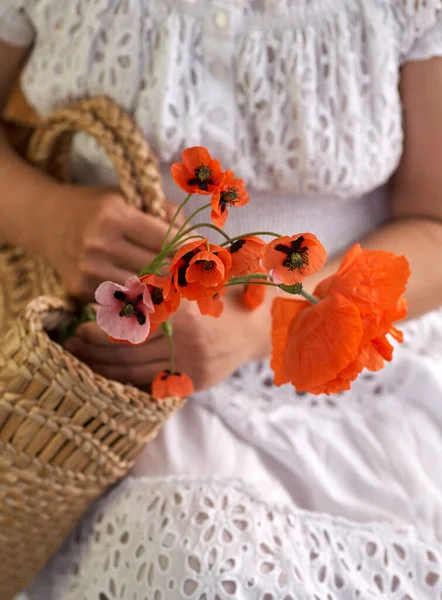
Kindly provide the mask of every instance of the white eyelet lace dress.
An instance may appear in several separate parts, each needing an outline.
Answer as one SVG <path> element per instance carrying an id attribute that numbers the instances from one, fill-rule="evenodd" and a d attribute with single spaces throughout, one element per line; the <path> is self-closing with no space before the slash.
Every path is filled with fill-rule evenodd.
<path id="1" fill-rule="evenodd" d="M 208 393 L 197 394 L 164 428 L 157 440 L 148 446 L 129 476 L 97 502 L 28 591 L 30 600 L 299 600 L 442 600 L 442 312 L 435 312 L 405 326 L 406 343 L 396 350 L 395 360 L 378 374 L 363 374 L 350 392 L 332 398 L 296 394 L 291 387 L 274 388 L 268 363 L 249 364 Z M 186 146 L 203 144 L 248 184 L 252 200 L 246 208 L 233 212 L 226 229 L 232 233 L 264 227 L 286 233 L 313 230 L 333 255 L 388 220 L 388 197 L 385 184 L 397 166 L 403 149 L 402 115 L 398 86 L 400 69 L 404 63 L 442 55 L 442 0 L 0 0 L 0 39 L 19 45 L 34 45 L 22 79 L 29 102 L 43 115 L 73 98 L 106 93 L 136 117 L 163 165 L 167 192 L 172 201 L 182 199 L 167 171 Z M 114 173 L 92 140 L 78 135 L 72 160 L 78 182 L 114 182 Z"/>

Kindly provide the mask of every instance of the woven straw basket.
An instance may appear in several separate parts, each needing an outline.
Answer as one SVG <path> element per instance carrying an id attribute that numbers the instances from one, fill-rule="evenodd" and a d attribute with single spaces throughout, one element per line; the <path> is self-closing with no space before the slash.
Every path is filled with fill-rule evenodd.
<path id="1" fill-rule="evenodd" d="M 47 334 L 69 316 L 72 306 L 57 275 L 44 261 L 21 250 L 3 246 L 0 255 L 0 600 L 8 600 L 25 587 L 45 564 L 90 505 L 103 491 L 127 473 L 139 453 L 158 432 L 162 424 L 184 401 L 173 398 L 159 402 L 146 393 L 99 376 L 53 341 Z M 101 97 L 78 102 L 57 112 L 32 130 L 9 126 L 10 137 L 32 163 L 61 180 L 68 180 L 69 152 L 74 133 L 81 130 L 94 137 L 103 147 L 113 162 L 120 181 L 120 187 L 128 202 L 161 217 L 164 212 L 164 197 L 157 163 L 142 134 L 129 116 L 107 98 Z"/>

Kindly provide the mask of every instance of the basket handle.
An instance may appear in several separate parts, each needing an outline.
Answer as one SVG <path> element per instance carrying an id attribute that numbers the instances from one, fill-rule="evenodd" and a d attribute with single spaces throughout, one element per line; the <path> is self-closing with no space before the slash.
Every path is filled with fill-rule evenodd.
<path id="1" fill-rule="evenodd" d="M 78 101 L 53 113 L 46 119 L 38 123 L 30 139 L 27 150 L 27 159 L 34 165 L 62 181 L 70 181 L 69 166 L 69 157 L 73 138 L 76 133 L 81 131 L 93 137 L 104 149 L 114 165 L 119 181 L 120 188 L 128 203 L 159 217 L 165 217 L 165 199 L 158 162 L 151 148 L 140 129 L 130 116 L 112 100 L 104 96 L 99 96 Z"/>

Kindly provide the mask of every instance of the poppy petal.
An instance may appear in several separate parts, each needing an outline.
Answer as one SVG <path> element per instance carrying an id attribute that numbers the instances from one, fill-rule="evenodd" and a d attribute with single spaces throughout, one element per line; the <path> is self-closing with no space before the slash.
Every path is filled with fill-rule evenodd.
<path id="1" fill-rule="evenodd" d="M 284 372 L 283 355 L 287 342 L 290 324 L 302 311 L 309 309 L 311 305 L 307 302 L 302 300 L 295 300 L 287 298 L 275 298 L 272 305 L 272 345 L 271 366 L 274 372 L 274 384 L 279 386 L 285 383 L 289 383 L 291 379 L 291 372 Z"/>
<path id="2" fill-rule="evenodd" d="M 149 315 L 145 313 L 145 323 L 141 326 L 136 317 L 123 317 L 119 316 L 119 310 L 114 307 L 99 306 L 97 310 L 96 320 L 100 328 L 111 337 L 118 340 L 125 340 L 134 344 L 139 344 L 145 341 L 150 332 L 150 324 Z"/>
<path id="3" fill-rule="evenodd" d="M 394 349 L 393 347 L 386 337 L 382 337 L 376 338 L 372 340 L 372 345 L 382 357 L 385 361 L 391 361 L 393 357 L 393 353 Z"/>
<path id="4" fill-rule="evenodd" d="M 197 302 L 199 309 L 202 315 L 209 316 L 217 318 L 221 315 L 224 309 L 224 305 L 221 299 L 221 294 L 217 294 L 207 298 L 198 298 Z"/>
<path id="5" fill-rule="evenodd" d="M 265 300 L 266 294 L 266 286 L 257 284 L 247 284 L 245 288 L 241 295 L 242 305 L 249 310 L 254 310 L 263 304 Z"/>
<path id="6" fill-rule="evenodd" d="M 294 236 L 284 236 L 271 241 L 264 250 L 262 260 L 263 264 L 267 271 L 274 271 L 284 284 L 288 285 L 292 285 L 303 282 L 305 278 L 319 271 L 326 262 L 327 254 L 325 248 L 314 234 L 308 233 L 301 233 Z M 295 248 L 297 243 L 300 248 Z M 299 264 L 295 263 L 299 260 Z M 295 259 L 294 263 L 291 261 Z"/>
<path id="7" fill-rule="evenodd" d="M 250 236 L 235 241 L 229 248 L 232 259 L 232 276 L 245 276 L 259 271 L 261 258 L 266 244 L 266 242 L 257 236 Z"/>
<path id="8" fill-rule="evenodd" d="M 404 335 L 402 331 L 398 330 L 395 326 L 391 327 L 391 328 L 389 332 L 390 334 L 397 342 L 402 343 L 403 343 L 404 339 Z"/>
<path id="9" fill-rule="evenodd" d="M 165 399 L 169 397 L 184 398 L 192 394 L 194 390 L 193 384 L 190 378 L 186 375 L 182 373 L 171 373 L 168 371 L 163 371 L 157 375 L 152 383 L 152 395 L 157 399 Z"/>
<path id="10" fill-rule="evenodd" d="M 227 206 L 222 212 L 219 208 L 214 208 L 213 203 L 212 205 L 211 220 L 216 227 L 222 228 L 225 224 L 227 220 L 228 215 L 228 211 Z"/>
<path id="11" fill-rule="evenodd" d="M 212 161 L 212 157 L 206 148 L 201 146 L 196 146 L 184 150 L 182 154 L 182 158 L 184 165 L 188 172 L 192 173 L 199 167 L 203 165 L 209 166 Z"/>
<path id="12" fill-rule="evenodd" d="M 121 308 L 121 301 L 115 298 L 115 292 L 120 291 L 126 295 L 129 290 L 123 286 L 110 281 L 106 281 L 99 285 L 95 292 L 95 298 L 97 303 L 104 306 L 114 306 L 119 309 Z"/>
<path id="13" fill-rule="evenodd" d="M 362 248 L 359 243 L 352 246 L 345 254 L 341 262 L 337 275 L 341 275 L 348 271 L 363 252 Z"/>
<path id="14" fill-rule="evenodd" d="M 338 294 L 332 294 L 301 314 L 291 322 L 283 355 L 283 368 L 286 373 L 291 375 L 291 381 L 298 391 L 308 391 L 334 378 L 354 360 L 358 354 L 363 331 L 362 322 L 358 308 L 344 297 Z M 318 357 L 322 358 L 318 364 Z"/>
<path id="15" fill-rule="evenodd" d="M 209 251 L 201 251 L 190 261 L 186 276 L 186 280 L 190 283 L 199 282 L 207 287 L 213 287 L 222 283 L 225 278 L 225 268 L 221 259 L 213 253 Z M 206 271 L 206 266 L 208 267 Z"/>
<path id="16" fill-rule="evenodd" d="M 179 265 L 180 260 L 187 254 L 195 251 L 200 247 L 208 248 L 207 247 L 208 240 L 204 239 L 205 240 L 196 240 L 186 243 L 178 249 L 174 256 L 172 260 L 169 268 L 171 273 L 173 273 Z"/>
<path id="17" fill-rule="evenodd" d="M 361 251 L 350 265 L 349 261 L 346 268 L 334 278 L 330 290 L 341 294 L 350 299 L 358 305 L 361 311 L 386 310 L 394 308 L 405 291 L 410 274 L 409 264 L 405 256 L 397 256 L 389 252 L 379 251 Z"/>
<path id="18" fill-rule="evenodd" d="M 316 297 L 322 299 L 326 297 L 329 293 L 333 282 L 336 276 L 335 274 L 333 275 L 328 277 L 319 283 L 316 287 L 313 294 Z"/>

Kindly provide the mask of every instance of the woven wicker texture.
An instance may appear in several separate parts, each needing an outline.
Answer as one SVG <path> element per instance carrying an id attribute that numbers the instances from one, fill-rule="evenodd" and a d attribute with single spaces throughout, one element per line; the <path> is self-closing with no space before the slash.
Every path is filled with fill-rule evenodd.
<path id="1" fill-rule="evenodd" d="M 0 254 L 0 313 L 3 325 L 0 338 L 0 565 L 0 600 L 8 600 L 27 585 L 55 551 L 95 498 L 128 472 L 138 454 L 157 433 L 164 422 L 184 401 L 173 398 L 160 402 L 138 389 L 111 381 L 97 375 L 50 338 L 49 333 L 68 316 L 71 308 L 58 276 L 45 262 L 18 249 L 3 248 Z M 123 192 L 129 202 L 158 216 L 163 216 L 164 197 L 157 162 L 141 133 L 128 115 L 106 98 L 95 98 L 79 102 L 54 114 L 31 132 L 20 128 L 10 128 L 17 147 L 27 147 L 27 160 L 62 180 L 68 180 L 67 167 L 70 144 L 75 131 L 84 131 L 93 136 L 105 149 L 115 165 Z"/>
<path id="2" fill-rule="evenodd" d="M 158 216 L 164 216 L 164 195 L 157 161 L 136 123 L 120 107 L 106 97 L 96 97 L 79 101 L 58 111 L 32 129 L 10 123 L 7 129 L 11 142 L 22 153 L 26 151 L 27 159 L 36 166 L 62 181 L 69 181 L 69 154 L 73 136 L 80 130 L 95 138 L 106 151 L 114 166 L 119 179 L 120 188 L 129 203 Z M 38 257 L 30 255 L 20 249 L 3 246 L 0 250 L 0 330 L 7 328 L 11 320 L 22 311 L 30 300 L 40 295 L 55 297 L 65 297 L 65 292 L 58 276 L 48 264 Z"/>

